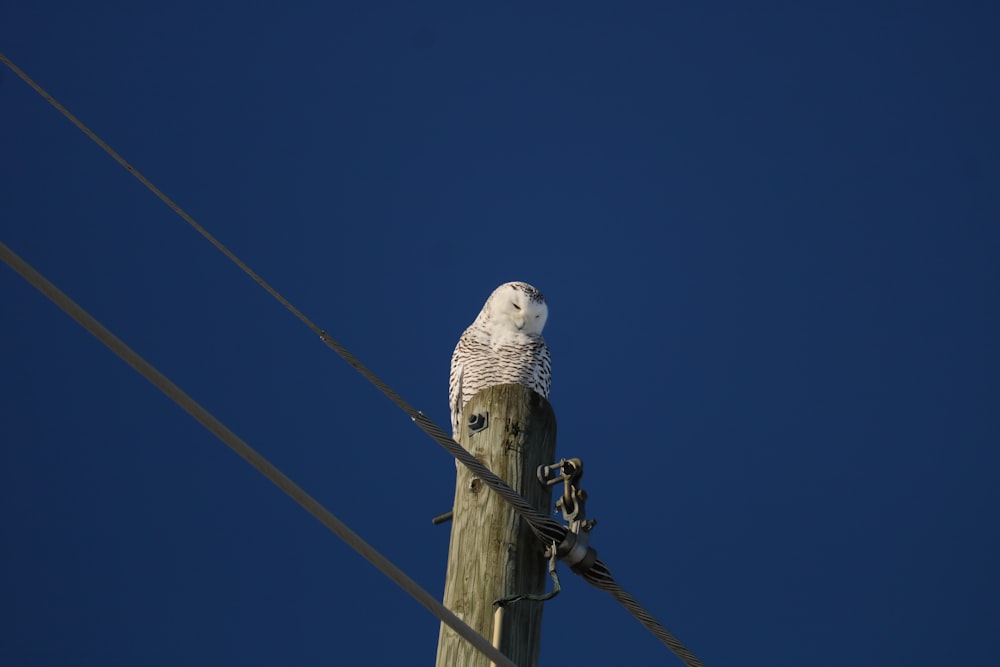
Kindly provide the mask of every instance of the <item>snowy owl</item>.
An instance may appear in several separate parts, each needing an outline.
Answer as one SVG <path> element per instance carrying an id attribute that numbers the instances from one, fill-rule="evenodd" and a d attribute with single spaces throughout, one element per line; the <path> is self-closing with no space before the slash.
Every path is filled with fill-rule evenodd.
<path id="1" fill-rule="evenodd" d="M 541 335 L 548 316 L 548 309 L 543 296 L 535 287 L 523 282 L 510 282 L 502 285 L 493 292 L 472 324 L 462 334 L 452 356 L 449 392 L 453 438 L 458 439 L 463 408 L 475 394 L 491 386 L 503 384 L 519 384 L 529 387 L 547 399 L 551 383 L 551 364 L 549 351 Z"/>

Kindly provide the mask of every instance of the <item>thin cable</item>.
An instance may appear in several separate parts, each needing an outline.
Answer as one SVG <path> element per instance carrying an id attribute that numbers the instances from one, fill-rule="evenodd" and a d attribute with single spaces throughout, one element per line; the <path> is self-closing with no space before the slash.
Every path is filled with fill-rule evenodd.
<path id="1" fill-rule="evenodd" d="M 63 106 L 4 55 L 0 51 L 0 60 L 86 135 L 167 205 L 172 210 L 194 228 L 200 234 L 298 318 L 319 336 L 321 330 L 233 253 L 197 222 L 184 210 L 154 185 L 141 173 Z"/>
<path id="2" fill-rule="evenodd" d="M 300 311 L 177 204 L 163 193 L 135 168 L 2 53 L 0 52 L 1 61 L 169 207 L 318 336 L 328 346 L 401 409 L 426 433 L 499 493 L 523 516 L 527 519 L 535 532 L 547 544 L 565 534 L 565 528 L 536 510 L 466 450 L 453 440 L 422 413 L 416 410 L 345 348 Z"/>
<path id="3" fill-rule="evenodd" d="M 536 510 L 502 480 L 422 413 L 416 410 L 361 362 L 342 345 L 314 323 L 272 287 L 116 152 L 14 64 L 1 52 L 0 60 L 172 209 L 176 213 L 316 334 L 328 346 L 409 416 L 416 425 L 510 504 L 543 544 L 562 543 L 568 529 Z M 593 571 L 599 569 L 604 574 L 584 577 L 592 584 L 609 592 L 648 629 L 690 667 L 705 667 L 697 658 L 616 583 L 605 564 L 597 559 Z"/>
<path id="4" fill-rule="evenodd" d="M 456 616 L 434 597 L 364 540 L 204 408 L 123 342 L 0 241 L 0 258 L 26 280 L 194 418 L 363 557 L 441 620 L 497 664 L 512 667 L 516 665 L 473 629 Z"/>

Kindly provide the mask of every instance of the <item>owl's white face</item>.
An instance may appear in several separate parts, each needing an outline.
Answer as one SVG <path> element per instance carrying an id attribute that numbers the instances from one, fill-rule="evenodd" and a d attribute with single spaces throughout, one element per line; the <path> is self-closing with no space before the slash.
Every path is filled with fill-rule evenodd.
<path id="1" fill-rule="evenodd" d="M 489 298 L 487 306 L 490 315 L 491 325 L 507 330 L 512 333 L 533 334 L 541 334 L 548 316 L 548 309 L 543 296 L 539 291 L 526 283 L 514 282 L 504 284 L 497 288 Z"/>

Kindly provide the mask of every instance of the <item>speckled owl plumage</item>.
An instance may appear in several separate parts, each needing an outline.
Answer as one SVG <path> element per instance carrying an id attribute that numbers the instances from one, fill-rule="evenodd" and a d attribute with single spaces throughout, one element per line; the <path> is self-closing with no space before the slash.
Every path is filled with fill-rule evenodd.
<path id="1" fill-rule="evenodd" d="M 551 362 L 549 350 L 541 334 L 547 320 L 548 310 L 544 297 L 539 290 L 524 282 L 510 282 L 500 286 L 491 294 L 477 317 L 461 336 L 452 356 L 449 392 L 453 436 L 458 439 L 462 411 L 467 402 L 477 393 L 489 387 L 502 384 L 522 384 L 548 399 L 551 383 Z"/>

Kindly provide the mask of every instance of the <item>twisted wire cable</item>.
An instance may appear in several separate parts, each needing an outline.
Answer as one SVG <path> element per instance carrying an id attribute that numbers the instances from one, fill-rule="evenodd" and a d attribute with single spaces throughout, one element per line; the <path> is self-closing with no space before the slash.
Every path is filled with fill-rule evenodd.
<path id="1" fill-rule="evenodd" d="M 580 575 L 592 585 L 607 592 L 632 614 L 645 627 L 664 644 L 688 667 L 705 667 L 701 660 L 676 637 L 670 632 L 650 613 L 637 601 L 617 583 L 607 567 L 601 560 L 597 560 L 592 568 Z"/>
<path id="2" fill-rule="evenodd" d="M 1 52 L 0 60 L 169 207 L 320 338 L 322 342 L 356 370 L 412 419 L 416 425 L 497 493 L 525 520 L 534 534 L 543 544 L 562 543 L 568 531 L 567 527 L 538 512 L 502 480 L 421 412 L 416 410 L 329 334 L 320 328 L 164 193 L 13 63 Z M 589 571 L 582 576 L 593 585 L 608 592 L 689 667 L 705 667 L 694 655 L 635 600 L 616 583 L 606 565 L 598 559 Z"/>

